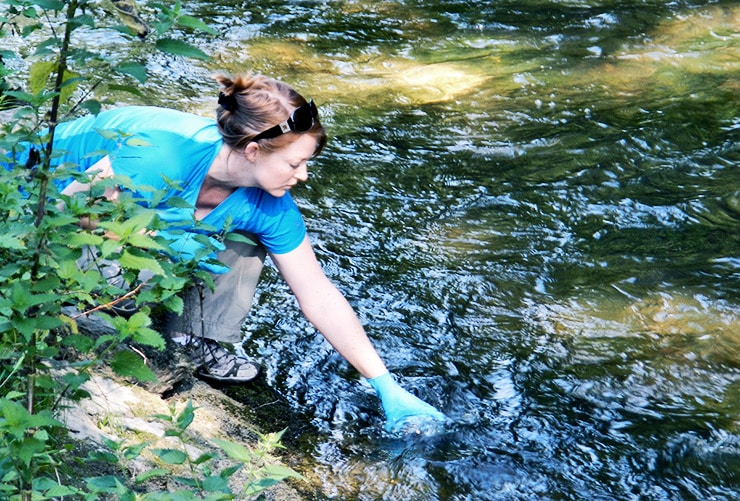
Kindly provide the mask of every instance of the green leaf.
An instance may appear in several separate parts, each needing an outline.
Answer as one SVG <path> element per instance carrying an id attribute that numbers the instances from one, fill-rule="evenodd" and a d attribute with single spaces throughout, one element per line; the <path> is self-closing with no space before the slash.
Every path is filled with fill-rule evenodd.
<path id="1" fill-rule="evenodd" d="M 134 481 L 138 484 L 146 482 L 154 478 L 161 477 L 169 475 L 169 471 L 161 468 L 156 468 L 149 470 L 142 473 L 137 476 Z"/>
<path id="2" fill-rule="evenodd" d="M 22 313 L 31 307 L 48 302 L 51 302 L 57 299 L 56 294 L 31 294 L 21 282 L 17 282 L 13 284 L 10 298 L 14 309 Z"/>
<path id="3" fill-rule="evenodd" d="M 21 239 L 14 235 L 9 235 L 5 234 L 0 239 L 0 248 L 10 249 L 17 250 L 22 250 L 26 248 L 25 243 Z"/>
<path id="4" fill-rule="evenodd" d="M 216 35 L 217 31 L 212 28 L 208 25 L 199 19 L 187 15 L 183 15 L 176 18 L 176 23 L 182 27 L 203 31 L 210 34 Z"/>
<path id="5" fill-rule="evenodd" d="M 177 417 L 177 422 L 176 420 L 177 427 L 181 430 L 187 429 L 189 425 L 193 422 L 195 414 L 195 409 L 192 404 L 192 401 L 189 400 L 185 407 Z"/>
<path id="6" fill-rule="evenodd" d="M 133 234 L 127 239 L 127 243 L 134 246 L 146 249 L 165 250 L 167 249 L 160 244 L 148 234 L 142 234 Z"/>
<path id="7" fill-rule="evenodd" d="M 166 464 L 174 465 L 178 465 L 186 463 L 187 458 L 186 454 L 182 451 L 174 449 L 151 449 L 150 451 L 157 457 Z"/>
<path id="8" fill-rule="evenodd" d="M 163 303 L 166 308 L 170 311 L 179 315 L 183 314 L 184 308 L 184 301 L 180 296 L 174 295 L 167 298 Z"/>
<path id="9" fill-rule="evenodd" d="M 191 488 L 188 490 L 183 490 L 173 493 L 167 501 L 183 501 L 195 499 L 194 495 L 190 494 L 191 489 L 193 491 L 198 490 L 200 483 L 200 481 L 194 477 L 186 477 L 175 475 L 170 477 L 170 479 L 178 483 L 186 486 Z"/>
<path id="10" fill-rule="evenodd" d="M 63 102 L 67 102 L 77 88 L 79 84 L 83 79 L 78 73 L 70 71 L 65 71 L 63 80 L 60 92 L 60 98 Z"/>
<path id="11" fill-rule="evenodd" d="M 148 327 L 151 325 L 151 320 L 148 315 L 143 312 L 137 312 L 128 319 L 115 319 L 115 321 L 119 322 L 123 321 L 127 332 L 135 332 L 136 330 Z"/>
<path id="12" fill-rule="evenodd" d="M 288 467 L 283 466 L 275 464 L 266 464 L 263 468 L 264 473 L 266 473 L 271 478 L 278 480 L 282 480 L 286 478 L 293 478 L 304 479 L 304 477 L 297 472 Z"/>
<path id="13" fill-rule="evenodd" d="M 240 463 L 223 469 L 219 472 L 219 476 L 226 479 L 230 478 L 232 476 L 243 467 L 243 463 Z"/>
<path id="14" fill-rule="evenodd" d="M 270 478 L 262 478 L 255 481 L 250 482 L 244 490 L 243 495 L 250 498 L 260 493 L 277 484 L 278 482 L 277 480 Z"/>
<path id="15" fill-rule="evenodd" d="M 121 237 L 127 237 L 133 234 L 149 228 L 155 216 L 155 212 L 152 210 L 141 210 L 138 214 L 122 222 L 101 222 L 99 226 L 111 231 L 112 231 Z"/>
<path id="16" fill-rule="evenodd" d="M 47 315 L 42 315 L 44 316 L 35 317 L 37 330 L 48 331 L 55 329 L 62 326 L 63 322 L 58 318 Z"/>
<path id="17" fill-rule="evenodd" d="M 66 235 L 64 241 L 67 246 L 74 248 L 80 248 L 86 246 L 98 246 L 102 244 L 104 240 L 102 236 L 94 234 L 90 232 L 83 231 L 83 232 L 74 233 Z"/>
<path id="18" fill-rule="evenodd" d="M 148 270 L 156 274 L 164 275 L 165 273 L 158 261 L 150 257 L 134 255 L 134 249 L 125 249 L 122 254 L 120 259 L 120 263 L 124 268 L 138 270 Z"/>
<path id="19" fill-rule="evenodd" d="M 23 426 L 30 417 L 30 415 L 26 409 L 17 402 L 6 399 L 0 399 L 0 413 L 5 419 L 4 428 L 19 428 L 23 431 L 25 431 L 25 426 Z"/>
<path id="20" fill-rule="evenodd" d="M 169 38 L 164 38 L 157 40 L 156 47 L 161 51 L 168 54 L 187 57 L 206 61 L 211 58 L 201 50 L 183 41 Z"/>
<path id="21" fill-rule="evenodd" d="M 100 129 L 96 128 L 94 130 L 101 136 L 105 139 L 111 141 L 115 141 L 119 140 L 122 136 L 121 132 L 104 129 Z"/>
<path id="22" fill-rule="evenodd" d="M 143 345 L 150 346 L 155 348 L 159 350 L 163 350 L 166 346 L 163 338 L 157 331 L 147 328 L 141 328 L 136 331 L 133 336 L 134 341 Z"/>
<path id="23" fill-rule="evenodd" d="M 103 476 L 99 477 L 93 477 L 85 479 L 88 487 L 91 491 L 99 493 L 112 493 L 114 494 L 118 492 L 123 483 L 118 477 L 112 476 Z"/>
<path id="24" fill-rule="evenodd" d="M 75 17 L 71 19 L 71 23 L 76 26 L 87 26 L 91 28 L 95 28 L 95 18 L 91 15 L 87 14 L 83 14 Z"/>
<path id="25" fill-rule="evenodd" d="M 150 147 L 153 145 L 152 144 L 145 140 L 141 139 L 142 138 L 131 137 L 124 141 L 127 146 L 138 147 Z"/>
<path id="26" fill-rule="evenodd" d="M 121 92 L 126 92 L 133 95 L 141 97 L 143 95 L 140 89 L 134 86 L 129 85 L 113 84 L 108 84 L 108 89 L 112 91 Z"/>
<path id="27" fill-rule="evenodd" d="M 63 381 L 68 385 L 73 388 L 78 388 L 88 381 L 90 380 L 90 375 L 84 372 L 80 373 L 71 372 L 67 372 L 63 377 Z M 92 341 L 89 342 L 92 343 Z"/>
<path id="28" fill-rule="evenodd" d="M 113 359 L 110 364 L 115 373 L 121 376 L 128 377 L 133 377 L 142 382 L 155 381 L 157 380 L 156 376 L 152 370 L 144 364 L 144 361 L 136 354 L 130 351 L 120 351 L 115 354 Z"/>
<path id="29" fill-rule="evenodd" d="M 229 487 L 227 479 L 222 478 L 218 476 L 206 476 L 203 482 L 203 489 L 207 492 L 226 492 Z"/>
<path id="30" fill-rule="evenodd" d="M 115 67 L 116 70 L 122 73 L 127 74 L 133 77 L 141 83 L 146 83 L 147 77 L 148 77 L 146 69 L 142 64 L 134 62 L 127 61 L 122 63 Z"/>
<path id="31" fill-rule="evenodd" d="M 99 249 L 101 254 L 101 257 L 105 258 L 109 258 L 112 254 L 117 254 L 120 249 L 120 242 L 114 239 L 106 239 L 100 247 Z"/>
<path id="32" fill-rule="evenodd" d="M 68 346 L 74 348 L 82 353 L 86 353 L 90 351 L 94 344 L 94 340 L 87 336 L 76 334 L 66 335 L 62 340 L 62 346 Z"/>
<path id="33" fill-rule="evenodd" d="M 253 457 L 253 452 L 241 445 L 230 441 L 215 438 L 211 441 L 218 446 L 231 458 L 243 463 L 247 463 L 251 461 Z"/>
<path id="34" fill-rule="evenodd" d="M 124 452 L 124 458 L 130 461 L 135 459 L 139 457 L 144 449 L 150 444 L 147 442 L 134 445 L 125 448 L 123 452 Z"/>
<path id="35" fill-rule="evenodd" d="M 91 113 L 91 114 L 96 115 L 100 113 L 102 106 L 100 102 L 94 99 L 88 99 L 80 104 L 80 108 L 84 109 Z"/>
<path id="36" fill-rule="evenodd" d="M 174 196 L 167 199 L 166 204 L 169 207 L 191 209 L 195 207 L 189 202 L 181 197 Z"/>
<path id="37" fill-rule="evenodd" d="M 218 455 L 212 452 L 208 452 L 201 454 L 199 457 L 191 462 L 195 465 L 199 465 L 206 462 L 216 458 L 218 457 Z"/>
<path id="38" fill-rule="evenodd" d="M 31 461 L 36 454 L 44 452 L 45 446 L 45 442 L 36 439 L 31 437 L 26 437 L 15 452 L 15 456 L 23 461 L 27 468 Z"/>
<path id="39" fill-rule="evenodd" d="M 38 15 L 35 9 L 31 7 L 26 7 L 28 8 L 23 9 L 23 15 L 31 19 L 37 19 Z"/>
<path id="40" fill-rule="evenodd" d="M 57 0 L 32 0 L 32 3 L 40 7 L 45 10 L 59 11 L 63 10 L 65 5 L 63 1 Z"/>
<path id="41" fill-rule="evenodd" d="M 87 458 L 89 461 L 102 462 L 113 464 L 117 464 L 119 460 L 117 456 L 109 451 L 92 451 L 89 453 Z"/>
<path id="42" fill-rule="evenodd" d="M 102 274 L 96 269 L 92 269 L 94 270 L 89 270 L 79 273 L 75 276 L 73 276 L 74 280 L 79 284 L 83 291 L 90 292 L 98 288 L 102 279 Z"/>
<path id="43" fill-rule="evenodd" d="M 72 497 L 78 493 L 78 491 L 71 487 L 57 484 L 49 489 L 45 492 L 46 497 L 50 499 L 63 499 L 65 496 Z"/>
<path id="44" fill-rule="evenodd" d="M 235 242 L 246 243 L 252 245 L 257 246 L 258 244 L 252 240 L 241 233 L 234 232 L 230 232 L 225 235 L 225 240 L 233 241 Z"/>
<path id="45" fill-rule="evenodd" d="M 31 65 L 29 72 L 29 89 L 34 94 L 39 94 L 46 86 L 49 77 L 56 67 L 55 63 L 51 61 L 37 61 Z"/>

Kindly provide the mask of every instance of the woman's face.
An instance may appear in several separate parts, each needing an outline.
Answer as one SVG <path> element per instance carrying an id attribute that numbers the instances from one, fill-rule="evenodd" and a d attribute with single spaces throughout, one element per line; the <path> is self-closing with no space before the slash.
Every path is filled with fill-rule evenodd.
<path id="1" fill-rule="evenodd" d="M 309 134 L 300 134 L 297 139 L 285 147 L 272 151 L 261 149 L 257 151 L 254 164 L 254 178 L 258 187 L 276 197 L 281 197 L 296 184 L 308 180 L 307 164 L 316 150 L 318 142 L 316 138 Z"/>

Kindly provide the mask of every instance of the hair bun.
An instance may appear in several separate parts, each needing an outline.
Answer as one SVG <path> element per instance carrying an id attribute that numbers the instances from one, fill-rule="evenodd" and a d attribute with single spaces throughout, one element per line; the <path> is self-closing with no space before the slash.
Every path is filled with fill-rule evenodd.
<path id="1" fill-rule="evenodd" d="M 236 96 L 233 94 L 225 94 L 222 90 L 219 94 L 218 103 L 227 111 L 232 112 L 236 110 L 238 106 L 238 102 Z"/>

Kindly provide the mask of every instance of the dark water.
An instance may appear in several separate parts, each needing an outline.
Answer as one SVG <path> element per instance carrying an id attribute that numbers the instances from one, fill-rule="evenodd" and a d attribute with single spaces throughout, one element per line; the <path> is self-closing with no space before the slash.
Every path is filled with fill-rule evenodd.
<path id="1" fill-rule="evenodd" d="M 315 162 L 310 184 L 296 192 L 324 267 L 355 306 L 380 352 L 405 385 L 446 412 L 456 423 L 445 433 L 428 439 L 385 438 L 375 395 L 303 319 L 275 273 L 268 273 L 248 330 L 253 333 L 245 349 L 266 361 L 268 382 L 296 409 L 304 410 L 313 425 L 298 440 L 307 457 L 300 471 L 321 484 L 324 498 L 376 500 L 621 499 L 733 499 L 740 495 L 740 106 L 740 8 L 736 3 L 638 2 L 270 2 L 257 8 L 239 3 L 219 9 L 224 38 L 208 48 L 219 53 L 215 67 L 234 73 L 246 68 L 287 79 L 319 102 L 332 136 L 327 155 Z"/>
<path id="2" fill-rule="evenodd" d="M 734 1 L 515 1 L 491 2 L 436 1 L 400 2 L 202 2 L 193 12 L 213 21 L 222 36 L 198 42 L 215 60 L 203 66 L 152 57 L 149 67 L 159 74 L 146 101 L 209 113 L 215 105 L 210 73 L 254 71 L 284 78 L 317 102 L 332 137 L 325 155 L 315 161 L 309 185 L 295 191 L 322 264 L 357 310 L 383 357 L 404 385 L 447 413 L 456 423 L 439 436 L 410 439 L 384 437 L 378 403 L 371 390 L 303 319 L 287 289 L 270 269 L 255 304 L 246 351 L 264 360 L 268 383 L 311 424 L 294 422 L 306 460 L 295 467 L 321 487 L 321 498 L 348 500 L 425 500 L 574 499 L 727 500 L 740 498 L 740 93 L 740 6 Z"/>

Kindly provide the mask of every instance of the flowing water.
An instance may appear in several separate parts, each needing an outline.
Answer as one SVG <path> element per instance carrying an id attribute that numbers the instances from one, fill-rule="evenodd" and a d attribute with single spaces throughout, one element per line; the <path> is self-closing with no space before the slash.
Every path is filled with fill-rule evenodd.
<path id="1" fill-rule="evenodd" d="M 377 401 L 369 388 L 304 320 L 275 272 L 267 272 L 250 324 L 246 350 L 264 361 L 268 383 L 311 423 L 297 441 L 307 457 L 297 468 L 321 487 L 320 497 L 332 499 L 398 500 L 573 499 L 730 499 L 740 495 L 740 112 L 740 8 L 736 3 L 622 2 L 266 2 L 260 6 L 204 3 L 199 15 L 212 18 L 224 35 L 203 48 L 216 56 L 207 71 L 259 71 L 286 79 L 318 102 L 332 137 L 326 155 L 314 162 L 311 181 L 296 193 L 322 264 L 357 310 L 382 355 L 403 384 L 447 413 L 455 424 L 435 437 L 385 437 Z M 213 107 L 212 94 L 203 79 L 171 64 L 162 73 L 182 79 L 184 106 Z"/>
<path id="2" fill-rule="evenodd" d="M 189 8 L 219 29 L 219 37 L 193 40 L 214 59 L 201 65 L 152 56 L 148 67 L 157 74 L 146 101 L 210 114 L 215 104 L 211 73 L 253 71 L 280 77 L 316 101 L 330 133 L 329 147 L 313 164 L 310 183 L 294 191 L 322 264 L 356 309 L 381 354 L 403 385 L 444 411 L 454 424 L 432 437 L 388 437 L 382 431 L 383 418 L 373 392 L 304 319 L 277 273 L 267 269 L 249 324 L 246 351 L 264 361 L 266 380 L 295 414 L 286 425 L 301 429 L 295 441 L 304 455 L 295 467 L 319 487 L 316 498 L 345 500 L 738 499 L 740 491 L 740 5 L 730 1 L 509 0 L 494 2 L 436 1 L 328 1 L 202 2 Z"/>
<path id="3" fill-rule="evenodd" d="M 218 66 L 232 72 L 247 68 L 279 75 L 318 101 L 332 136 L 327 154 L 315 162 L 310 183 L 296 192 L 322 263 L 356 308 L 378 348 L 402 383 L 449 415 L 455 424 L 436 437 L 398 439 L 384 436 L 375 396 L 302 318 L 282 283 L 271 273 L 257 301 L 246 349 L 266 362 L 268 381 L 313 423 L 299 441 L 309 459 L 300 471 L 321 484 L 323 498 L 377 500 L 623 499 L 738 499 L 740 490 L 740 7 L 737 3 L 562 1 L 492 2 L 271 2 L 265 7 L 223 9 L 218 13 L 226 34 L 219 46 Z"/>

